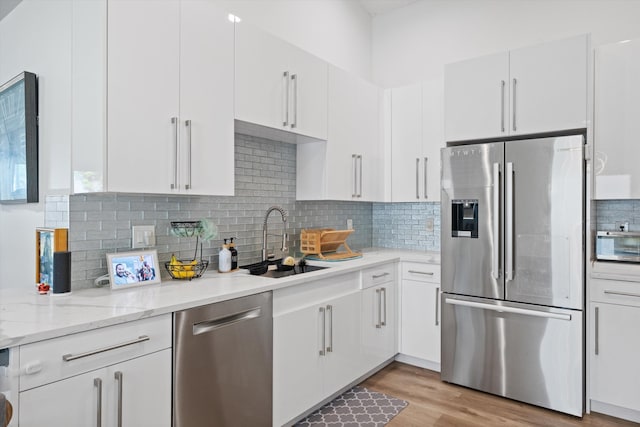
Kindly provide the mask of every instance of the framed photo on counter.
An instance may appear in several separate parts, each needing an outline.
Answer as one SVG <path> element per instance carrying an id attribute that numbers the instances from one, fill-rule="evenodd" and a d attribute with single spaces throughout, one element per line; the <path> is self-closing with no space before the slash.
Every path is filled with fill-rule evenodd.
<path id="1" fill-rule="evenodd" d="M 161 282 L 158 257 L 156 250 L 146 250 L 144 251 L 138 251 L 107 254 L 107 260 L 111 289 L 119 289 L 152 284 L 156 284 Z"/>

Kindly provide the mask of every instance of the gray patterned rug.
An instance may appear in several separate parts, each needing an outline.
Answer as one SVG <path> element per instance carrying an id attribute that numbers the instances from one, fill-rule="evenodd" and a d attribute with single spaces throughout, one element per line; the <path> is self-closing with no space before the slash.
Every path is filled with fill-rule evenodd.
<path id="1" fill-rule="evenodd" d="M 380 427 L 385 425 L 403 409 L 408 405 L 406 401 L 389 396 L 385 394 L 369 390 L 360 386 L 356 386 L 333 400 L 297 424 L 296 427 L 318 427 L 322 426 L 343 427 Z"/>

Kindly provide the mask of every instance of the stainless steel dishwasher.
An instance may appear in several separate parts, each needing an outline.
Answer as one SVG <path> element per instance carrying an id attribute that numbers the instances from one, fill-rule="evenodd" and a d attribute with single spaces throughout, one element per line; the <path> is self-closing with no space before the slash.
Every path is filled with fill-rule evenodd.
<path id="1" fill-rule="evenodd" d="M 174 313 L 173 372 L 174 383 L 173 400 L 173 427 L 184 427 L 271 426 L 272 420 L 272 296 L 271 291 L 259 294 L 194 308 Z"/>

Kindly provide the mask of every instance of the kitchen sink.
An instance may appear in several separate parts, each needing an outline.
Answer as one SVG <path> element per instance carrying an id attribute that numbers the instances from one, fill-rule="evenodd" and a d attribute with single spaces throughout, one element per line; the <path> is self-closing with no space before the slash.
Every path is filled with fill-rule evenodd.
<path id="1" fill-rule="evenodd" d="M 318 266 L 306 264 L 305 266 L 295 265 L 293 269 L 287 270 L 268 270 L 262 274 L 254 274 L 261 277 L 281 278 L 294 275 L 301 274 L 324 269 L 329 267 Z M 263 263 L 258 263 L 242 266 L 239 268 L 250 270 L 259 267 Z"/>

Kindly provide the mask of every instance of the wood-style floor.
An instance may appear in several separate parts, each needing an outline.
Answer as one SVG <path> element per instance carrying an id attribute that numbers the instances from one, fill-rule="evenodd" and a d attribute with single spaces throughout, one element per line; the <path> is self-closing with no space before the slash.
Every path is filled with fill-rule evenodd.
<path id="1" fill-rule="evenodd" d="M 594 413 L 586 415 L 582 419 L 545 409 L 466 388 L 442 382 L 438 373 L 397 362 L 394 362 L 363 382 L 362 386 L 408 401 L 409 405 L 396 416 L 387 426 L 394 427 L 427 426 L 454 426 L 459 427 L 476 426 L 545 426 L 554 427 L 577 426 L 637 426 L 637 424 L 608 416 Z"/>

